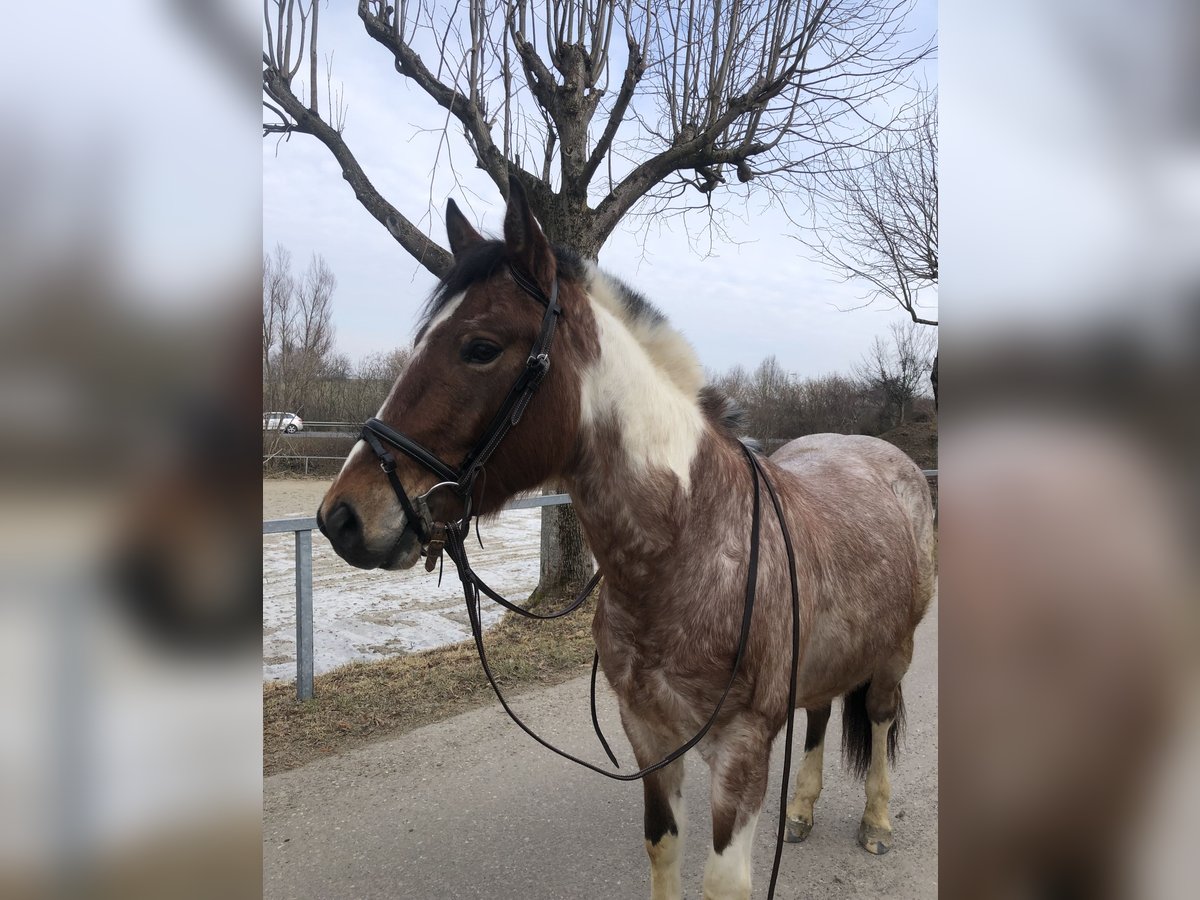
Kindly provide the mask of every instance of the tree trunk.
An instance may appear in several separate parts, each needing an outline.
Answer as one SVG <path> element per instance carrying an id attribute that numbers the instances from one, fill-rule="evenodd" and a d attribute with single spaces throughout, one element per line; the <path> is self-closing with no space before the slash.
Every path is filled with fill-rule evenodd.
<path id="1" fill-rule="evenodd" d="M 542 507 L 541 523 L 540 582 L 528 601 L 531 608 L 577 595 L 594 571 L 594 562 L 583 535 L 581 525 L 571 505 Z M 535 210 L 549 239 L 556 244 L 570 248 L 582 256 L 595 260 L 598 255 L 596 243 L 579 234 L 580 224 L 590 222 L 585 210 Z M 561 490 L 561 486 L 548 492 Z"/>
<path id="2" fill-rule="evenodd" d="M 571 505 L 543 507 L 541 523 L 540 582 L 529 599 L 529 608 L 535 608 L 544 605 L 558 606 L 562 600 L 576 596 L 594 571 L 594 562 L 584 539 L 581 526 Z"/>

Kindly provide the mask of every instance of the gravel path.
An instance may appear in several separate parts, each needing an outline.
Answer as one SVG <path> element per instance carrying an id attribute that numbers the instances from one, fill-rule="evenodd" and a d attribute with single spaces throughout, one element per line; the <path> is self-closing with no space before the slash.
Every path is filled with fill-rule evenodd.
<path id="1" fill-rule="evenodd" d="M 551 755 L 518 731 L 495 704 L 398 737 L 264 780 L 264 896 L 268 898 L 487 898 L 491 900 L 541 900 L 545 898 L 646 898 L 650 890 L 643 842 L 641 786 L 608 781 Z M 806 844 L 785 845 L 777 898 L 931 898 L 937 896 L 938 810 L 937 777 L 937 603 L 918 631 L 914 663 L 905 682 L 909 732 L 892 779 L 892 817 L 896 847 L 886 857 L 869 857 L 854 841 L 864 799 L 861 783 L 850 781 L 833 752 L 827 754 L 824 792 L 817 807 L 817 825 Z M 602 763 L 587 713 L 587 678 L 523 696 L 517 707 L 537 729 L 565 748 Z M 690 816 L 684 866 L 686 896 L 697 899 L 710 836 L 707 769 L 695 753 L 688 755 L 685 788 Z M 770 788 L 754 846 L 755 897 L 765 896 L 773 850 L 782 747 L 777 740 Z M 601 719 L 620 759 L 632 762 L 610 693 L 601 692 Z M 841 730 L 837 707 L 830 725 L 831 748 Z M 800 715 L 798 744 L 804 731 Z"/>

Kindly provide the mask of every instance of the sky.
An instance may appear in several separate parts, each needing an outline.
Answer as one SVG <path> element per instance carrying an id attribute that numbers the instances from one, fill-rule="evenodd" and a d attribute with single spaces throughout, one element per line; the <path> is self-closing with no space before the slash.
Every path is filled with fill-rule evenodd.
<path id="1" fill-rule="evenodd" d="M 727 222 L 730 240 L 703 256 L 693 250 L 679 218 L 619 227 L 600 253 L 600 268 L 620 277 L 650 299 L 692 343 L 704 367 L 721 372 L 737 364 L 752 368 L 768 355 L 775 355 L 785 369 L 802 377 L 849 371 L 891 323 L 906 321 L 907 313 L 880 302 L 862 309 L 864 286 L 844 283 L 808 255 L 783 211 L 755 199 L 732 207 Z M 263 244 L 266 251 L 282 242 L 301 268 L 313 253 L 322 253 L 339 280 L 333 304 L 337 349 L 355 361 L 370 353 L 385 352 L 410 342 L 419 309 L 435 282 L 357 202 L 328 150 L 311 136 L 295 135 L 288 140 L 270 136 L 263 140 Z M 321 52 L 332 55 L 334 85 L 341 83 L 348 111 L 344 138 L 380 194 L 445 246 L 444 202 L 452 196 L 482 233 L 500 233 L 504 202 L 488 177 L 478 170 L 456 128 L 442 141 L 445 114 L 394 70 L 388 53 L 365 34 L 352 4 L 331 4 L 321 9 Z M 932 34 L 936 28 L 936 3 L 920 0 L 910 23 L 916 34 Z M 927 83 L 935 82 L 935 62 L 923 73 Z M 323 110 L 326 84 L 320 86 Z"/>

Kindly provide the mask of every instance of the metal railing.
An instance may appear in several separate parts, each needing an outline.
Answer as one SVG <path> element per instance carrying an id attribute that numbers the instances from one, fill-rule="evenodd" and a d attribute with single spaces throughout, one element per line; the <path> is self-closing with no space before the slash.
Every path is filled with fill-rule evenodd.
<path id="1" fill-rule="evenodd" d="M 263 535 L 295 532 L 296 666 L 297 698 L 301 700 L 311 699 L 313 695 L 313 645 L 312 532 L 316 527 L 315 517 L 269 520 L 263 522 Z"/>
<path id="2" fill-rule="evenodd" d="M 312 531 L 317 528 L 315 517 L 268 520 L 263 522 L 263 535 L 295 533 L 296 665 L 296 687 L 298 700 L 307 700 L 313 698 L 314 662 L 312 560 Z M 571 504 L 570 495 L 560 493 L 519 498 L 506 505 L 504 511 Z M 939 469 L 921 470 L 927 479 L 937 479 Z"/>
<path id="3" fill-rule="evenodd" d="M 362 426 L 361 422 L 356 423 L 352 422 L 331 422 L 307 421 L 304 421 L 304 430 L 331 430 L 345 432 L 351 434 L 356 434 L 360 431 Z"/>
<path id="4" fill-rule="evenodd" d="M 299 701 L 313 698 L 314 664 L 312 559 L 312 532 L 318 527 L 314 517 L 267 520 L 263 522 L 263 535 L 295 533 L 296 677 L 296 690 Z M 570 504 L 570 497 L 566 494 L 551 494 L 516 499 L 505 506 L 503 511 Z"/>
<path id="5" fill-rule="evenodd" d="M 264 466 L 269 463 L 273 463 L 283 460 L 303 460 L 304 464 L 304 474 L 309 475 L 309 460 L 330 461 L 340 463 L 345 461 L 345 456 L 292 455 L 276 454 L 272 454 L 263 457 Z"/>

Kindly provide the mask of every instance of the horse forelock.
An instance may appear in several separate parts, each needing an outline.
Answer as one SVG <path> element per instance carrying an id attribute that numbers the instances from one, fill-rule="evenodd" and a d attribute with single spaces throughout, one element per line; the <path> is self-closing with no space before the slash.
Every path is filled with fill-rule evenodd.
<path id="1" fill-rule="evenodd" d="M 440 280 L 419 313 L 416 340 L 419 340 L 431 322 L 454 299 L 473 285 L 487 281 L 503 270 L 507 260 L 507 249 L 502 240 L 485 240 L 470 246 L 456 257 L 453 266 Z M 584 279 L 584 264 L 576 254 L 564 248 L 555 246 L 554 250 L 558 272 L 561 278 L 579 282 Z"/>
<path id="2" fill-rule="evenodd" d="M 655 364 L 687 396 L 697 398 L 705 383 L 703 369 L 693 349 L 680 332 L 672 326 L 666 316 L 643 295 L 615 277 L 600 271 L 594 263 L 565 248 L 555 246 L 554 251 L 559 278 L 579 284 L 592 300 L 612 312 L 629 330 Z M 499 240 L 486 240 L 469 247 L 456 258 L 453 266 L 440 281 L 421 310 L 416 337 L 418 342 L 438 315 L 471 286 L 489 280 L 504 268 L 507 256 L 505 244 Z"/>

